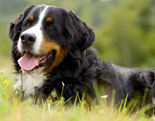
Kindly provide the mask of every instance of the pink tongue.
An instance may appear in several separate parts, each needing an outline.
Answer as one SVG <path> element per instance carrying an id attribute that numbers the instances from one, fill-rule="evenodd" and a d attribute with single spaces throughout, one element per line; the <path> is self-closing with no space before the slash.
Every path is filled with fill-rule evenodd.
<path id="1" fill-rule="evenodd" d="M 39 65 L 39 59 L 40 61 L 39 57 L 34 56 L 28 53 L 25 53 L 27 54 L 23 54 L 25 55 L 18 60 L 18 64 L 19 64 L 21 68 L 27 71 L 29 71 L 33 69 L 37 66 Z"/>

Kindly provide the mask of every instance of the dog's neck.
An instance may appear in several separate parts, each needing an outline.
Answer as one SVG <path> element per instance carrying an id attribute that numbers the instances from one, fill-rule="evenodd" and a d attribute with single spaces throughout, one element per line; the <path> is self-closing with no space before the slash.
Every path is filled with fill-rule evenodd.
<path id="1" fill-rule="evenodd" d="M 43 71 L 42 72 L 43 68 L 38 68 L 40 69 L 36 69 L 30 72 L 27 72 L 22 70 L 20 73 L 16 74 L 16 81 L 14 85 L 14 89 L 17 90 L 21 91 L 23 94 L 24 98 L 27 98 L 33 96 L 35 92 L 35 90 L 42 87 L 46 79 L 46 75 Z"/>

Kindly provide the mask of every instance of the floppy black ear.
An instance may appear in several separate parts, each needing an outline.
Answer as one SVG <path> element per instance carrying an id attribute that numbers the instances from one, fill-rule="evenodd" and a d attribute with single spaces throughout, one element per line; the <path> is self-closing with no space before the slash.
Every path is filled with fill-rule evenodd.
<path id="1" fill-rule="evenodd" d="M 10 39 L 13 41 L 11 51 L 12 58 L 14 62 L 14 65 L 17 71 L 21 70 L 20 69 L 19 65 L 18 65 L 17 61 L 20 57 L 20 54 L 17 50 L 17 44 L 19 37 L 21 33 L 21 31 L 22 23 L 24 19 L 29 12 L 34 6 L 35 5 L 32 5 L 30 6 L 24 10 L 24 11 L 15 21 L 11 22 L 9 32 Z"/>
<path id="2" fill-rule="evenodd" d="M 11 40 L 16 41 L 18 40 L 21 33 L 21 29 L 22 23 L 25 17 L 28 13 L 34 6 L 35 5 L 30 5 L 32 6 L 27 7 L 21 15 L 20 13 L 20 15 L 17 19 L 12 22 L 11 21 L 9 32 L 9 36 Z"/>
<path id="3" fill-rule="evenodd" d="M 83 21 L 78 17 L 71 11 L 69 11 L 65 17 L 65 28 L 67 32 L 66 39 L 67 44 L 68 48 L 68 50 L 71 55 L 72 56 L 77 58 L 78 56 L 80 59 L 81 53 L 81 52 L 91 46 L 94 40 L 95 40 L 95 36 L 94 33 L 90 27 Z"/>

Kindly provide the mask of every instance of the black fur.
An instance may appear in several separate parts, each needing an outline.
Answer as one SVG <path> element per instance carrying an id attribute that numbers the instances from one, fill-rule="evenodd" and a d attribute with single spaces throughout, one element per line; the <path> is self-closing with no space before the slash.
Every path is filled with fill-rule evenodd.
<path id="1" fill-rule="evenodd" d="M 128 101 L 133 98 L 136 91 L 139 91 L 142 95 L 147 87 L 151 96 L 150 99 L 155 96 L 155 73 L 154 69 L 143 70 L 141 69 L 136 69 L 120 67 L 107 62 L 103 62 L 98 59 L 96 52 L 93 48 L 90 48 L 95 39 L 94 33 L 90 27 L 72 12 L 61 8 L 55 8 L 55 12 L 60 11 L 62 16 L 58 18 L 64 21 L 63 22 L 61 28 L 61 36 L 63 36 L 67 45 L 68 53 L 62 63 L 51 72 L 47 74 L 47 79 L 42 87 L 36 90 L 36 94 L 42 92 L 45 97 L 48 97 L 54 89 L 55 89 L 60 96 L 63 87 L 62 83 L 64 83 L 63 97 L 67 100 L 71 98 L 74 100 L 78 93 L 81 98 L 83 93 L 92 98 L 96 98 L 96 95 L 93 86 L 94 83 L 99 84 L 104 84 L 106 83 L 112 87 L 116 92 L 116 100 L 120 101 L 126 97 L 128 93 Z M 20 55 L 17 49 L 17 42 L 21 32 L 22 23 L 24 19 L 34 6 L 30 6 L 25 10 L 23 14 L 21 14 L 19 18 L 10 25 L 10 30 L 9 34 L 11 39 L 13 40 L 12 49 L 12 56 L 16 71 L 19 73 L 20 68 L 17 62 L 20 56 Z"/>
<path id="2" fill-rule="evenodd" d="M 20 55 L 17 49 L 17 43 L 20 35 L 22 31 L 22 23 L 24 19 L 34 6 L 35 5 L 32 5 L 30 6 L 24 10 L 25 11 L 21 14 L 20 15 L 15 21 L 11 22 L 9 32 L 9 36 L 10 38 L 13 42 L 11 52 L 13 59 L 13 60 L 15 67 L 16 71 L 19 72 L 20 68 L 17 62 L 17 61 L 20 57 Z"/>

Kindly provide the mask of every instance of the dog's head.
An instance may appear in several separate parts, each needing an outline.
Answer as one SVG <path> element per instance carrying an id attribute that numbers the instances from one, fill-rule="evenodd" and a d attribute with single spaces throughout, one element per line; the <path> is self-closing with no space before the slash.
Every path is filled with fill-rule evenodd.
<path id="1" fill-rule="evenodd" d="M 43 66 L 48 67 L 48 71 L 55 67 L 59 65 L 68 54 L 72 57 L 77 59 L 81 58 L 81 52 L 88 48 L 90 46 L 91 46 L 94 40 L 94 35 L 93 31 L 89 28 L 87 24 L 84 22 L 72 12 L 62 8 L 55 7 L 55 6 L 40 5 L 34 6 L 36 5 L 32 5 L 25 9 L 23 13 L 13 22 L 11 23 L 10 28 L 9 35 L 13 42 L 12 51 L 14 59 L 17 65 L 19 64 L 21 68 L 27 71 L 30 71 Z"/>

